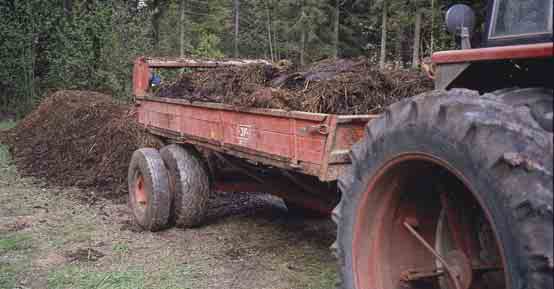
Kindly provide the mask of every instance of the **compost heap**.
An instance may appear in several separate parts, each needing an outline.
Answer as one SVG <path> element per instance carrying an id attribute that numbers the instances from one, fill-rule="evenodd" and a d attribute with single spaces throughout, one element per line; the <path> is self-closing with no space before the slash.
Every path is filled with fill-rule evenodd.
<path id="1" fill-rule="evenodd" d="M 159 147 L 158 142 L 135 122 L 135 112 L 127 106 L 114 104 L 110 96 L 94 92 L 82 91 L 59 91 L 49 96 L 31 113 L 4 137 L 11 151 L 18 169 L 23 175 L 44 178 L 50 185 L 75 186 L 86 188 L 93 188 L 101 192 L 113 193 L 116 197 L 125 192 L 127 185 L 127 169 L 132 153 L 138 148 L 150 146 Z"/>
<path id="2" fill-rule="evenodd" d="M 345 114 L 359 114 L 380 113 L 389 105 L 402 99 L 433 89 L 433 84 L 422 72 L 413 70 L 380 70 L 370 65 L 368 60 L 364 58 L 352 59 L 326 60 L 317 63 L 302 72 L 295 72 L 275 66 L 259 65 L 251 65 L 236 67 L 223 67 L 181 74 L 175 82 L 163 83 L 154 94 L 160 97 L 179 98 L 192 101 L 224 103 L 244 107 L 272 108 L 320 113 Z"/>

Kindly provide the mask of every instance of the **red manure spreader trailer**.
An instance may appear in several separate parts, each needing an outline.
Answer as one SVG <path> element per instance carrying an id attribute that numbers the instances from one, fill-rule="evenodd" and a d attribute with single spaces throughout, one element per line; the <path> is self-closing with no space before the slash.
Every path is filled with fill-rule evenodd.
<path id="1" fill-rule="evenodd" d="M 435 82 L 436 90 L 394 103 L 380 115 L 339 115 L 241 107 L 218 103 L 192 102 L 186 100 L 155 97 L 150 90 L 150 71 L 154 68 L 209 68 L 252 63 L 248 61 L 201 61 L 189 59 L 138 58 L 134 70 L 134 90 L 139 122 L 168 145 L 160 149 L 141 149 L 135 152 L 129 167 L 129 202 L 136 220 L 143 228 L 154 231 L 165 228 L 171 223 L 184 228 L 201 225 L 209 196 L 213 191 L 232 192 L 266 192 L 282 197 L 289 210 L 332 216 L 337 225 L 337 241 L 332 247 L 338 257 L 341 279 L 340 289 L 388 289 L 411 288 L 442 289 L 553 289 L 553 113 L 554 59 L 552 37 L 552 0 L 496 0 L 489 1 L 483 41 L 476 48 L 472 40 L 475 19 L 470 7 L 455 4 L 447 13 L 447 28 L 458 37 L 462 49 L 435 53 L 427 70 Z"/>

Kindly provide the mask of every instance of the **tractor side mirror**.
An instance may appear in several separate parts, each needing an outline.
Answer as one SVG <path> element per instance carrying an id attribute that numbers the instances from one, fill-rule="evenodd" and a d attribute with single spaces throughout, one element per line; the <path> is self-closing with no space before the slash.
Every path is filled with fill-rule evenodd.
<path id="1" fill-rule="evenodd" d="M 472 8 L 466 5 L 462 4 L 457 4 L 448 9 L 446 15 L 446 19 L 447 30 L 451 33 L 461 37 L 462 45 L 462 49 L 471 49 L 470 39 L 470 35 L 473 31 L 475 27 L 476 19 L 475 13 Z"/>

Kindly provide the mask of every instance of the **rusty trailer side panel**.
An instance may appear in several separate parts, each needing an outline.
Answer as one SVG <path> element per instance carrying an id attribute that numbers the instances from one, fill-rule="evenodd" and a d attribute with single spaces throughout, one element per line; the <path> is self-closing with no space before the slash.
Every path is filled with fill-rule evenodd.
<path id="1" fill-rule="evenodd" d="M 268 109 L 240 108 L 224 104 L 210 103 L 194 103 L 184 100 L 144 96 L 137 98 L 138 121 L 147 127 L 151 133 L 170 139 L 178 143 L 189 143 L 267 165 L 298 172 L 317 177 L 322 181 L 334 181 L 350 163 L 349 152 L 352 145 L 362 137 L 366 123 L 377 116 L 371 115 L 343 116 Z"/>

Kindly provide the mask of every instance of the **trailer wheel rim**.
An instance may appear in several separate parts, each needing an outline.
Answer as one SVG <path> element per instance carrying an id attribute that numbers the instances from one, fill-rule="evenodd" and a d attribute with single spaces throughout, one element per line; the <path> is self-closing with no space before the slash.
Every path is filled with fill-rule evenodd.
<path id="1" fill-rule="evenodd" d="M 408 232 L 401 232 L 398 228 L 398 224 L 401 219 L 409 219 L 412 210 L 417 213 L 424 210 L 416 208 L 401 207 L 403 201 L 399 197 L 403 188 L 403 179 L 414 171 L 408 171 L 403 166 L 409 163 L 424 163 L 448 172 L 460 182 L 475 200 L 479 208 L 491 226 L 501 262 L 498 266 L 505 269 L 506 259 L 501 244 L 498 240 L 498 233 L 492 222 L 491 213 L 487 210 L 479 196 L 473 189 L 465 176 L 445 161 L 425 153 L 409 153 L 399 155 L 392 159 L 381 167 L 370 181 L 368 187 L 359 200 L 353 227 L 352 252 L 352 266 L 355 288 L 360 289 L 380 288 L 385 289 L 402 288 L 399 271 L 410 269 L 410 262 L 416 263 L 423 267 L 433 267 L 436 263 L 432 257 L 427 260 L 418 260 L 416 255 L 427 256 L 419 259 L 427 259 L 430 255 L 423 249 L 412 253 L 409 245 L 399 245 L 405 241 L 411 244 L 415 241 Z M 426 207 L 426 216 L 420 217 L 422 236 L 432 244 L 435 244 L 437 222 L 441 211 Z M 509 284 L 508 274 L 503 269 L 503 284 Z M 427 288 L 445 289 L 440 286 Z M 404 214 L 406 218 L 395 218 Z M 469 289 L 478 289 L 472 285 Z M 499 289 L 511 287 L 493 287 Z"/>
<path id="2" fill-rule="evenodd" d="M 146 191 L 145 186 L 145 180 L 143 175 L 139 172 L 136 173 L 135 182 L 135 188 L 134 192 L 135 198 L 134 197 L 136 206 L 135 207 L 142 211 L 146 210 L 148 200 Z"/>

